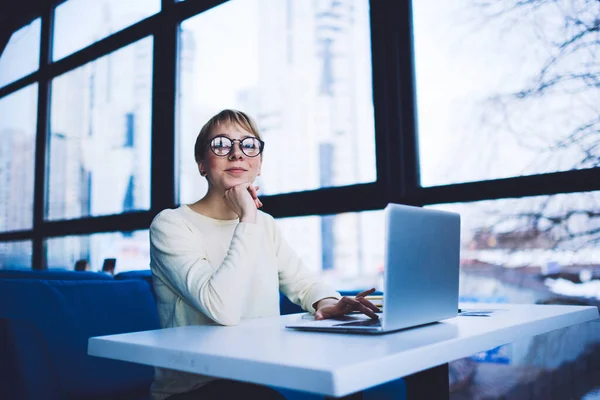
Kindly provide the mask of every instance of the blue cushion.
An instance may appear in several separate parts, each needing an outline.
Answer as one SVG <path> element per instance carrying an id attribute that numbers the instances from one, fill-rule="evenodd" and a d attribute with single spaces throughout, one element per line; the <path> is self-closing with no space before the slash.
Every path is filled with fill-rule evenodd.
<path id="1" fill-rule="evenodd" d="M 17 359 L 16 363 L 21 373 L 25 374 L 26 384 L 22 391 L 32 398 L 47 399 L 78 399 L 133 398 L 147 396 L 153 373 L 152 367 L 94 357 L 87 355 L 87 342 L 89 337 L 103 335 L 157 329 L 159 325 L 155 302 L 145 282 L 135 280 L 121 281 L 70 281 L 23 279 L 0 279 L 0 318 L 11 319 L 9 330 Z"/>
<path id="2" fill-rule="evenodd" d="M 7 269 L 0 269 L 0 278 L 5 279 L 5 278 L 16 279 L 37 279 L 60 280 L 113 280 L 113 277 L 108 274 L 88 271 L 75 271 L 55 269 L 47 270 Z"/>
<path id="3" fill-rule="evenodd" d="M 2 364 L 7 364 L 10 372 L 7 389 L 10 395 L 2 398 L 58 400 L 60 396 L 60 388 L 55 369 L 52 363 L 48 345 L 43 334 L 37 326 L 25 320 L 7 319 L 6 332 L 10 345 L 2 359 Z M 29 379 L 35 379 L 35 385 L 30 384 Z"/>
<path id="4" fill-rule="evenodd" d="M 147 270 L 141 270 L 122 272 L 114 276 L 114 280 L 124 280 L 135 279 L 142 280 L 147 282 L 153 295 L 156 295 L 154 290 L 152 274 L 150 269 Z"/>
<path id="5" fill-rule="evenodd" d="M 119 273 L 114 276 L 114 279 L 118 280 L 137 279 L 141 279 L 147 281 L 148 283 L 152 283 L 152 274 L 150 269 L 145 270 L 139 270 L 123 272 Z"/>
<path id="6" fill-rule="evenodd" d="M 283 315 L 298 313 L 304 312 L 304 311 L 300 306 L 295 304 L 288 299 L 284 294 L 280 292 L 280 314 Z"/>
<path id="7" fill-rule="evenodd" d="M 41 334 L 36 335 L 34 326 L 27 326 L 27 323 L 23 321 L 10 321 L 12 334 L 7 331 L 9 324 L 8 320 L 0 320 L 0 399 L 9 398 L 35 398 L 35 395 L 27 396 L 24 392 L 17 395 L 14 391 L 23 386 L 18 384 L 20 377 L 13 365 L 15 355 L 12 342 L 16 340 L 26 342 L 36 342 Z M 55 269 L 42 270 L 22 269 L 0 269 L 0 279 L 33 279 L 64 280 L 113 280 L 112 276 L 102 273 L 84 271 L 80 272 L 57 268 Z"/>

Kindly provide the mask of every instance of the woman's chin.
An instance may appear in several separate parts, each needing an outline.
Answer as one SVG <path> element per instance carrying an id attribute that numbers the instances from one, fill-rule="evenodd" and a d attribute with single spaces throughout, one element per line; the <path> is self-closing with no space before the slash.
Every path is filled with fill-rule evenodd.
<path id="1" fill-rule="evenodd" d="M 247 179 L 241 178 L 234 178 L 232 179 L 227 179 L 224 183 L 223 181 L 223 186 L 225 191 L 230 189 L 241 184 L 248 182 Z"/>

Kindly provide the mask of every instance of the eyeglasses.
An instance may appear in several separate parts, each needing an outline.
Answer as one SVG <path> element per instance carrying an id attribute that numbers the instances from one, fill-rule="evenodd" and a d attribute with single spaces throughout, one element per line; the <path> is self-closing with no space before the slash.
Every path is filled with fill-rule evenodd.
<path id="1" fill-rule="evenodd" d="M 233 143 L 237 141 L 243 154 L 249 157 L 255 157 L 262 153 L 265 143 L 261 140 L 255 137 L 247 137 L 241 140 L 235 139 L 231 139 L 225 136 L 216 136 L 208 144 L 213 153 L 218 156 L 228 156 L 233 150 Z"/>

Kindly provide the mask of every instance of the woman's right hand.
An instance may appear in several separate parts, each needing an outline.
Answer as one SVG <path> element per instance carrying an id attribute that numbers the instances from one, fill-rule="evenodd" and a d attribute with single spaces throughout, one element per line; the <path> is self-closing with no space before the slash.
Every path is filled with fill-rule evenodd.
<path id="1" fill-rule="evenodd" d="M 257 187 L 253 186 L 251 182 L 246 182 L 235 186 L 225 191 L 224 200 L 229 207 L 239 216 L 241 222 L 249 222 L 254 223 L 256 220 L 257 208 L 263 206 L 257 196 Z"/>

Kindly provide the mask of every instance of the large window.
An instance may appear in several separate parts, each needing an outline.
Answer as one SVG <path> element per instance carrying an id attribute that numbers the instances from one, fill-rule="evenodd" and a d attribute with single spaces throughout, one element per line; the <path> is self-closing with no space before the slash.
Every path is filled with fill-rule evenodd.
<path id="1" fill-rule="evenodd" d="M 514 303 L 532 303 L 563 295 L 587 297 L 590 289 L 598 283 L 590 280 L 600 278 L 600 191 L 592 192 L 513 199 L 492 200 L 471 203 L 436 205 L 431 207 L 460 213 L 462 222 L 461 231 L 461 294 L 464 299 L 476 301 L 498 301 Z M 600 293 L 596 292 L 593 296 L 600 299 Z"/>
<path id="2" fill-rule="evenodd" d="M 115 52 L 55 78 L 52 84 L 51 119 L 49 138 L 49 162 L 48 179 L 49 185 L 47 211 L 47 219 L 63 219 L 120 213 L 129 211 L 148 209 L 150 204 L 150 109 L 152 85 L 152 38 L 148 37 Z"/>
<path id="3" fill-rule="evenodd" d="M 10 241 L 8 242 L 0 242 L 0 269 L 30 269 L 32 262 L 32 241 Z"/>
<path id="4" fill-rule="evenodd" d="M 193 153 L 195 138 L 204 123 L 221 109 L 234 108 L 245 111 L 256 118 L 266 143 L 262 172 L 258 182 L 265 195 L 376 181 L 369 13 L 368 1 L 296 1 L 233 0 L 183 22 L 180 26 L 178 96 L 179 203 L 195 202 L 206 190 L 206 181 L 199 176 Z"/>
<path id="5" fill-rule="evenodd" d="M 130 232 L 120 232 L 102 233 L 90 235 L 71 236 L 48 239 L 46 243 L 46 260 L 48 268 L 58 268 L 73 269 L 77 260 L 88 260 L 91 271 L 101 271 L 104 259 L 111 258 L 117 259 L 115 273 L 128 271 L 149 269 L 149 234 L 147 230 Z"/>
<path id="6" fill-rule="evenodd" d="M 53 59 L 58 60 L 114 33 L 155 13 L 160 10 L 160 0 L 96 0 L 92 1 L 82 0 L 69 0 L 58 6 L 55 10 L 55 17 Z"/>
<path id="7" fill-rule="evenodd" d="M 76 261 L 86 259 L 97 272 L 106 258 L 116 258 L 116 272 L 149 268 L 148 227 L 154 216 L 165 208 L 198 200 L 207 190 L 206 180 L 200 177 L 193 155 L 195 138 L 207 119 L 224 108 L 243 109 L 256 119 L 266 144 L 259 183 L 265 211 L 276 217 L 282 234 L 309 267 L 337 289 L 382 288 L 385 236 L 382 207 L 388 202 L 415 204 L 458 212 L 462 215 L 461 299 L 486 302 L 577 302 L 598 305 L 600 274 L 600 135 L 599 2 L 582 0 L 524 1 L 466 0 L 441 1 L 297 0 L 164 1 L 160 0 L 65 0 L 48 10 L 43 4 L 11 36 L 0 57 L 0 268 L 73 268 Z M 547 380 L 547 370 L 582 351 L 562 344 L 585 343 L 558 332 L 506 350 L 483 354 L 479 361 L 542 366 L 539 381 Z M 461 398 L 483 393 L 476 384 L 511 374 L 510 369 L 479 368 Z M 574 333 L 597 341 L 597 330 L 578 326 Z M 576 369 L 592 370 L 584 361 Z"/>
<path id="8" fill-rule="evenodd" d="M 577 169 L 600 166 L 600 112 L 598 24 L 599 2 L 572 1 L 522 2 L 456 0 L 452 1 L 420 0 L 413 2 L 418 118 L 422 185 L 429 186 Z"/>
<path id="9" fill-rule="evenodd" d="M 0 99 L 0 232 L 31 229 L 33 222 L 33 202 L 35 142 L 37 104 L 37 84 L 33 84 Z"/>
<path id="10" fill-rule="evenodd" d="M 276 220 L 286 241 L 290 243 L 308 268 L 315 272 L 332 285 L 339 290 L 354 290 L 375 287 L 379 290 L 383 290 L 383 279 L 385 232 L 383 211 L 356 212 L 333 215 L 285 218 Z"/>
<path id="11" fill-rule="evenodd" d="M 0 55 L 0 87 L 12 82 L 29 74 L 37 70 L 39 65 L 40 39 L 40 27 L 41 23 L 39 17 L 29 24 L 13 33 L 3 51 Z"/>

